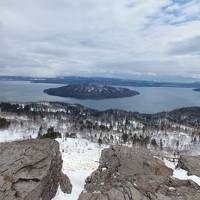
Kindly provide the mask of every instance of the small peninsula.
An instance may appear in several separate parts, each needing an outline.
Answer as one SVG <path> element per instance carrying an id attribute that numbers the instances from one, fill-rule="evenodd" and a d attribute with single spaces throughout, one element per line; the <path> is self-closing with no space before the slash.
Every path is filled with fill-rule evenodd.
<path id="1" fill-rule="evenodd" d="M 197 88 L 195 89 L 192 90 L 195 91 L 200 92 L 200 88 Z"/>
<path id="2" fill-rule="evenodd" d="M 129 88 L 114 87 L 102 85 L 90 84 L 73 84 L 65 86 L 62 87 L 45 89 L 44 92 L 48 94 L 48 95 L 64 97 L 70 97 L 80 99 L 95 99 L 97 100 L 111 98 L 116 98 L 129 97 L 137 95 L 139 95 L 139 92 L 133 90 L 127 89 Z"/>

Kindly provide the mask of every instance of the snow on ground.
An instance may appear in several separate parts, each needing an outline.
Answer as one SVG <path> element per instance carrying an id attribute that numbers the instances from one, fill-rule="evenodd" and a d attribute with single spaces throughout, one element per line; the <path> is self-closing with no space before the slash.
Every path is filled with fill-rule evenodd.
<path id="1" fill-rule="evenodd" d="M 8 142 L 17 140 L 30 139 L 30 135 L 28 134 L 26 134 L 20 130 L 0 130 L 0 142 Z M 35 135 L 33 135 L 33 138 L 37 136 Z"/>
<path id="2" fill-rule="evenodd" d="M 71 181 L 73 186 L 72 193 L 73 194 L 65 194 L 59 189 L 56 195 L 56 197 L 52 200 L 62 200 L 66 199 L 71 200 L 77 200 L 79 195 L 84 188 L 85 179 L 98 167 L 99 163 L 98 162 L 101 154 L 101 150 L 106 147 L 105 146 L 99 147 L 99 145 L 98 144 L 87 141 L 88 140 L 78 138 L 78 139 L 67 138 L 66 140 L 61 139 L 57 139 L 57 140 L 60 144 L 61 152 L 62 152 L 63 164 L 63 172 L 67 174 Z"/>
<path id="3" fill-rule="evenodd" d="M 79 195 L 84 188 L 85 179 L 91 174 L 91 171 L 81 170 L 74 171 L 70 171 L 64 171 L 64 173 L 66 173 L 70 179 L 73 186 L 72 193 L 73 194 L 64 194 L 59 188 L 56 195 L 53 199 L 54 200 L 77 200 L 79 196 Z"/>
<path id="4" fill-rule="evenodd" d="M 200 187 L 200 177 L 194 175 L 190 176 L 188 176 L 188 172 L 187 171 L 180 168 L 176 168 L 176 163 L 168 161 L 167 159 L 164 159 L 164 162 L 166 166 L 172 169 L 173 169 L 173 177 L 174 177 L 181 180 L 191 180 L 198 184 Z"/>
<path id="5" fill-rule="evenodd" d="M 11 133 L 10 131 L 6 130 L 1 130 L 0 133 L 0 142 L 4 142 L 9 141 L 16 140 L 20 139 L 21 134 L 19 133 Z"/>
<path id="6" fill-rule="evenodd" d="M 192 180 L 200 186 L 200 177 L 194 175 L 188 176 L 187 173 L 188 173 L 187 171 L 180 168 L 176 168 L 178 169 L 175 169 L 173 173 L 173 177 L 183 180 Z"/>
<path id="7" fill-rule="evenodd" d="M 168 160 L 167 160 L 165 157 L 163 161 L 167 167 L 173 169 L 171 170 L 175 170 L 175 168 L 177 164 L 177 162 L 175 163 L 176 162 L 172 162 Z"/>

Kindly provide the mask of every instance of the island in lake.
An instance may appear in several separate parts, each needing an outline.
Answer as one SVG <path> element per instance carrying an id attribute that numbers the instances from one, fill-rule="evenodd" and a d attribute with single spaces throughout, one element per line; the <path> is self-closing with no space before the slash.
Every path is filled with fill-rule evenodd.
<path id="1" fill-rule="evenodd" d="M 139 92 L 133 90 L 127 89 L 129 88 L 114 87 L 102 85 L 90 84 L 73 84 L 65 86 L 62 87 L 45 89 L 46 90 L 43 91 L 49 95 L 64 97 L 69 97 L 81 99 L 100 99 L 113 98 L 130 97 L 132 96 L 139 95 Z"/>
<path id="2" fill-rule="evenodd" d="M 200 88 L 197 88 L 195 89 L 192 90 L 195 91 L 200 92 Z"/>

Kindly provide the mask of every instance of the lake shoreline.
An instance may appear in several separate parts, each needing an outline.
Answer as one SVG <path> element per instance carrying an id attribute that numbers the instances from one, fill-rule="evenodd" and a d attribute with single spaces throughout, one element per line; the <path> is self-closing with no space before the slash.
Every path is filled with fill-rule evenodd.
<path id="1" fill-rule="evenodd" d="M 55 88 L 64 85 L 53 84 L 49 84 L 31 83 L 27 81 L 0 81 L 0 102 L 30 102 L 51 101 L 56 102 L 56 101 L 74 104 L 78 104 L 94 109 L 100 110 L 117 109 L 136 112 L 149 113 L 153 113 L 172 110 L 177 108 L 195 106 L 200 106 L 200 93 L 196 92 L 191 89 L 179 88 L 174 88 L 142 87 L 125 87 L 137 91 L 141 94 L 131 97 L 117 98 L 113 99 L 93 100 L 83 100 L 72 98 L 65 98 L 53 96 L 49 96 L 42 91 L 49 88 Z"/>

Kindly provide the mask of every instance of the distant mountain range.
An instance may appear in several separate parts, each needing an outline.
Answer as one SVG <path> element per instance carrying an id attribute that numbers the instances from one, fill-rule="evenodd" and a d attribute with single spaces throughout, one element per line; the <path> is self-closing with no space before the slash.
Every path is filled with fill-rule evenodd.
<path id="1" fill-rule="evenodd" d="M 30 81 L 34 83 L 42 83 L 69 84 L 88 84 L 88 83 L 92 84 L 111 85 L 125 86 L 144 87 L 169 87 L 188 88 L 200 88 L 200 82 L 181 83 L 179 82 L 161 82 L 153 81 L 137 80 L 125 79 L 113 78 L 93 77 L 89 77 L 69 76 L 65 77 L 47 78 L 37 78 L 31 77 L 11 76 L 0 76 L 0 80 L 24 81 Z"/>
<path id="2" fill-rule="evenodd" d="M 36 80 L 32 77 L 24 76 L 0 76 L 0 80 L 3 81 L 1 80 L 10 81 L 29 81 Z"/>

